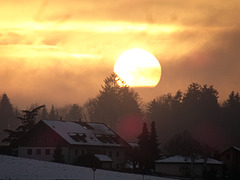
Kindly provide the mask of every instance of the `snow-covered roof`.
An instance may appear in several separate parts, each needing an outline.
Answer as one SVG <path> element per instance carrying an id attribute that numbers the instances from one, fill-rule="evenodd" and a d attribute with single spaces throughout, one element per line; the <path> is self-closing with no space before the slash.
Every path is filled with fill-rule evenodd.
<path id="1" fill-rule="evenodd" d="M 174 156 L 173 156 L 163 159 L 157 160 L 156 163 L 191 163 L 192 161 L 191 157 L 187 157 L 178 155 Z M 207 164 L 219 164 L 219 165 L 223 164 L 223 163 L 217 160 L 211 158 L 207 158 L 206 163 Z M 204 161 L 204 158 L 201 158 L 199 157 L 194 159 L 194 163 L 198 164 L 199 163 L 204 163 L 205 159 Z"/>
<path id="2" fill-rule="evenodd" d="M 130 142 L 128 143 L 132 148 L 136 148 L 139 147 L 139 144 L 136 142 Z"/>
<path id="3" fill-rule="evenodd" d="M 98 160 L 102 161 L 103 162 L 112 162 L 112 160 L 109 156 L 101 154 L 95 154 L 94 156 L 98 158 Z"/>
<path id="4" fill-rule="evenodd" d="M 238 151 L 240 151 L 240 148 L 235 146 L 232 147 Z"/>
<path id="5" fill-rule="evenodd" d="M 83 122 L 77 123 L 79 122 L 69 122 L 61 121 L 47 120 L 43 120 L 43 122 L 58 134 L 65 140 L 70 144 L 77 145 L 91 145 L 112 146 L 123 146 L 127 143 L 114 132 L 104 124 L 103 123 Z"/>

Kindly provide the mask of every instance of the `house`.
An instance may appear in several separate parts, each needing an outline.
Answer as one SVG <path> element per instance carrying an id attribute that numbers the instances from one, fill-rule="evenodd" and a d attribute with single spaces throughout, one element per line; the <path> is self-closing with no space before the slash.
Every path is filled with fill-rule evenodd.
<path id="1" fill-rule="evenodd" d="M 209 158 L 205 159 L 200 157 L 190 158 L 192 157 L 187 157 L 176 155 L 177 156 L 173 156 L 163 159 L 157 160 L 155 163 L 155 172 L 159 174 L 167 176 L 180 177 L 192 177 L 199 178 L 199 179 L 203 178 L 204 174 L 213 172 L 215 176 L 219 179 L 222 177 L 223 163 L 217 160 Z"/>
<path id="2" fill-rule="evenodd" d="M 74 164 L 79 157 L 84 155 L 91 154 L 98 158 L 101 163 L 101 168 L 121 170 L 124 166 L 126 159 L 126 152 L 130 146 L 129 144 L 103 123 L 83 122 L 69 122 L 61 121 L 45 120 L 41 120 L 19 140 L 18 145 L 18 156 L 22 157 L 35 159 L 49 161 L 54 161 L 54 152 L 56 155 L 56 148 L 61 149 L 61 153 L 65 162 L 69 164 Z"/>
<path id="3" fill-rule="evenodd" d="M 240 170 L 240 147 L 233 146 L 229 148 L 224 151 L 220 154 L 220 160 L 224 162 L 227 167 L 227 169 L 231 172 L 238 172 L 239 174 Z"/>

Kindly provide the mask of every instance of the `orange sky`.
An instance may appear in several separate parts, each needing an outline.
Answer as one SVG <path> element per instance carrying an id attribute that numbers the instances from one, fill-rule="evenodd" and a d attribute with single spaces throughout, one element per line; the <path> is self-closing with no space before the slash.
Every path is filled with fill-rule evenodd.
<path id="1" fill-rule="evenodd" d="M 154 88 L 141 88 L 136 89 L 144 101 L 148 101 L 164 93 L 174 93 L 179 89 L 185 91 L 188 85 L 193 82 L 212 84 L 220 93 L 220 97 L 225 99 L 231 90 L 240 91 L 240 19 L 240 1 L 198 0 L 193 1 L 185 0 L 131 0 L 100 1 L 94 0 L 83 1 L 77 0 L 54 0 L 44 1 L 34 0 L 30 1 L 24 0 L 9 0 L 0 2 L 0 93 L 6 92 L 11 99 L 12 103 L 24 108 L 34 102 L 62 105 L 72 103 L 83 104 L 89 97 L 95 97 L 101 87 L 104 78 L 113 72 L 114 63 L 125 50 L 132 48 L 142 48 L 155 55 L 162 67 L 162 75 L 160 83 Z"/>

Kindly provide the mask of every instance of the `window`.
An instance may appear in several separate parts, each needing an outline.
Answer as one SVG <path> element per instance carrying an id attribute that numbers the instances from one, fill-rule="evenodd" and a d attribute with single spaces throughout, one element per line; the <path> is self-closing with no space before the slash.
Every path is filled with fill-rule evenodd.
<path id="1" fill-rule="evenodd" d="M 119 156 L 119 152 L 117 150 L 116 155 L 118 158 Z"/>
<path id="2" fill-rule="evenodd" d="M 98 135 L 95 135 L 97 139 L 103 143 L 107 143 L 107 142 L 104 137 L 104 135 L 96 134 Z"/>
<path id="3" fill-rule="evenodd" d="M 76 148 L 75 153 L 75 155 L 78 155 L 78 150 Z"/>
<path id="4" fill-rule="evenodd" d="M 79 142 L 87 142 L 86 139 L 86 134 L 84 133 L 78 134 L 80 133 L 68 133 L 68 134 L 74 141 Z"/>
<path id="5" fill-rule="evenodd" d="M 50 149 L 46 149 L 45 152 L 46 155 L 50 155 Z"/>
<path id="6" fill-rule="evenodd" d="M 41 149 L 37 149 L 36 152 L 37 155 L 41 155 Z"/>
<path id="7" fill-rule="evenodd" d="M 119 144 L 118 138 L 114 136 L 106 134 L 95 134 L 96 138 L 103 143 L 115 144 L 113 143 L 118 144 Z"/>
<path id="8" fill-rule="evenodd" d="M 110 157 L 112 157 L 112 151 L 110 151 L 109 154 Z"/>
<path id="9" fill-rule="evenodd" d="M 117 162 L 116 167 L 118 170 L 119 168 L 119 164 Z"/>
<path id="10" fill-rule="evenodd" d="M 27 153 L 28 155 L 32 155 L 32 149 L 27 149 Z"/>
<path id="11" fill-rule="evenodd" d="M 114 143 L 119 144 L 120 144 L 119 139 L 119 137 L 113 136 L 112 135 L 112 139 Z"/>
<path id="12" fill-rule="evenodd" d="M 82 155 L 86 154 L 85 153 L 84 149 L 83 151 L 82 149 Z"/>

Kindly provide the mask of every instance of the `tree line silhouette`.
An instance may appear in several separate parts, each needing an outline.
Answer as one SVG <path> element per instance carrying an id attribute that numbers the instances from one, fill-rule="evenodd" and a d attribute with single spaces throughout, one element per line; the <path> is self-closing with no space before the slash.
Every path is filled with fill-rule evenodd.
<path id="1" fill-rule="evenodd" d="M 144 105 L 138 93 L 131 88 L 125 85 L 117 75 L 113 73 L 105 79 L 103 84 L 96 97 L 90 99 L 83 105 L 74 104 L 66 105 L 62 107 L 55 107 L 53 104 L 49 110 L 46 106 L 42 106 L 39 110 L 34 123 L 38 122 L 41 119 L 59 120 L 61 118 L 66 121 L 80 121 L 78 120 L 88 121 L 103 122 L 117 132 L 123 118 L 132 115 L 138 115 L 140 124 L 145 123 L 144 127 L 154 122 L 156 132 L 152 131 L 158 136 L 161 143 L 161 150 L 166 153 L 178 153 L 172 151 L 175 149 L 182 149 L 171 147 L 176 144 L 184 142 L 184 138 L 198 147 L 197 143 L 202 144 L 209 149 L 222 149 L 232 145 L 240 145 L 240 134 L 239 130 L 240 120 L 240 100 L 239 93 L 232 91 L 224 102 L 220 104 L 218 100 L 218 91 L 211 85 L 201 85 L 197 83 L 193 83 L 188 86 L 186 92 L 178 91 L 174 94 L 169 93 L 161 95 Z M 23 117 L 26 111 L 19 111 L 17 107 L 12 104 L 5 92 L 0 99 L 0 115 L 1 139 L 6 138 L 6 134 L 2 133 L 4 129 L 17 129 L 22 123 L 19 117 Z M 32 104 L 28 110 L 31 111 L 40 106 L 39 104 Z M 140 132 L 136 136 L 144 132 Z M 140 140 L 138 139 L 140 145 Z"/>

